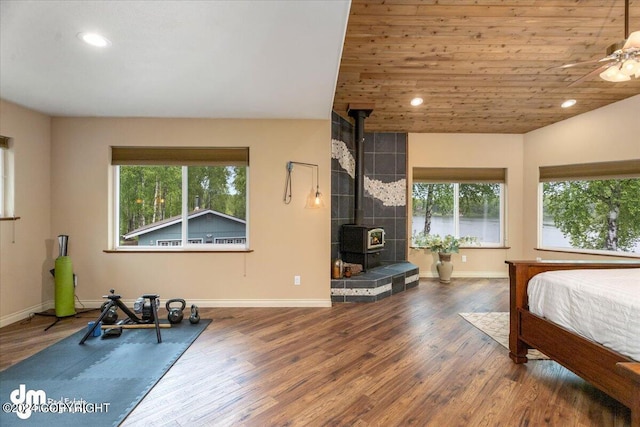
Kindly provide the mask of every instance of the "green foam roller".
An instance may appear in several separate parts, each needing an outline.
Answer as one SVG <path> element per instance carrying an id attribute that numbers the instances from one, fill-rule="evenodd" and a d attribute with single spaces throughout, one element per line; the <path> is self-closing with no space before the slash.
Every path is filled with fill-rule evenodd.
<path id="1" fill-rule="evenodd" d="M 57 317 L 64 317 L 76 314 L 75 309 L 74 294 L 73 269 L 71 259 L 67 256 L 61 256 L 56 259 L 55 264 L 55 313 Z"/>

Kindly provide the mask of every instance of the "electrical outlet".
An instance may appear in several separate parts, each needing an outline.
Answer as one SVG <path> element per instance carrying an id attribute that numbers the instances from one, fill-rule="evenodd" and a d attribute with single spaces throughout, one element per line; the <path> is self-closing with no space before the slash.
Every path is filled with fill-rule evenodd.
<path id="1" fill-rule="evenodd" d="M 301 285 L 301 276 L 296 275 L 295 277 L 294 275 L 294 285 Z"/>
<path id="2" fill-rule="evenodd" d="M 467 262 L 467 257 L 466 255 L 462 255 L 462 261 L 463 263 Z"/>

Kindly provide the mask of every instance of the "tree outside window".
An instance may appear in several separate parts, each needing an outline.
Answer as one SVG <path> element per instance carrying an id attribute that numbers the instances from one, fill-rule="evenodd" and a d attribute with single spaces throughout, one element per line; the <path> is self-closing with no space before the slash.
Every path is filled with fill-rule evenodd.
<path id="1" fill-rule="evenodd" d="M 575 180 L 546 182 L 542 183 L 543 205 L 541 243 L 543 247 L 556 247 L 619 252 L 640 253 L 640 179 L 608 179 L 606 180 Z"/>
<path id="2" fill-rule="evenodd" d="M 175 148 L 153 147 L 112 147 L 112 163 L 114 167 L 116 216 L 118 235 L 114 238 L 116 247 L 168 247 L 177 248 L 209 246 L 213 248 L 246 249 L 247 239 L 247 215 L 246 210 L 248 159 L 248 148 L 202 148 L 185 147 Z"/>
<path id="3" fill-rule="evenodd" d="M 457 237 L 473 237 L 480 245 L 502 245 L 502 183 L 425 183 L 413 183 L 413 235 L 453 235 Z"/>

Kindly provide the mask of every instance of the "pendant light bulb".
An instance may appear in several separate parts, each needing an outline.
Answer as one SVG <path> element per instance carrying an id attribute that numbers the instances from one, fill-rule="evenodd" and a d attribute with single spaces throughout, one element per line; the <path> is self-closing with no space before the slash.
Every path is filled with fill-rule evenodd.
<path id="1" fill-rule="evenodd" d="M 314 189 L 312 188 L 307 198 L 307 202 L 306 203 L 305 208 L 310 209 L 316 209 L 323 208 L 324 204 L 321 193 L 320 193 L 318 188 Z"/>

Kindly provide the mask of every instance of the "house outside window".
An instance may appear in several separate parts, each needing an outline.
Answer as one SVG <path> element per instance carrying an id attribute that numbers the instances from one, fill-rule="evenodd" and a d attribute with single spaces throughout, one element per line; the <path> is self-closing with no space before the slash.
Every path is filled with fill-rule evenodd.
<path id="1" fill-rule="evenodd" d="M 113 237 L 116 248 L 137 249 L 241 250 L 247 248 L 247 215 L 246 206 L 247 192 L 248 148 L 159 148 L 137 147 L 112 147 L 112 164 L 114 168 L 114 216 L 117 235 Z"/>
<path id="2" fill-rule="evenodd" d="M 611 253 L 640 255 L 640 173 L 640 160 L 540 167 L 540 179 L 539 246 L 544 249 L 611 254 Z"/>
<path id="3" fill-rule="evenodd" d="M 421 235 L 453 235 L 457 237 L 473 236 L 479 246 L 503 246 L 505 241 L 504 232 L 504 219 L 505 169 L 501 168 L 413 168 L 413 194 L 412 233 L 414 237 Z"/>

